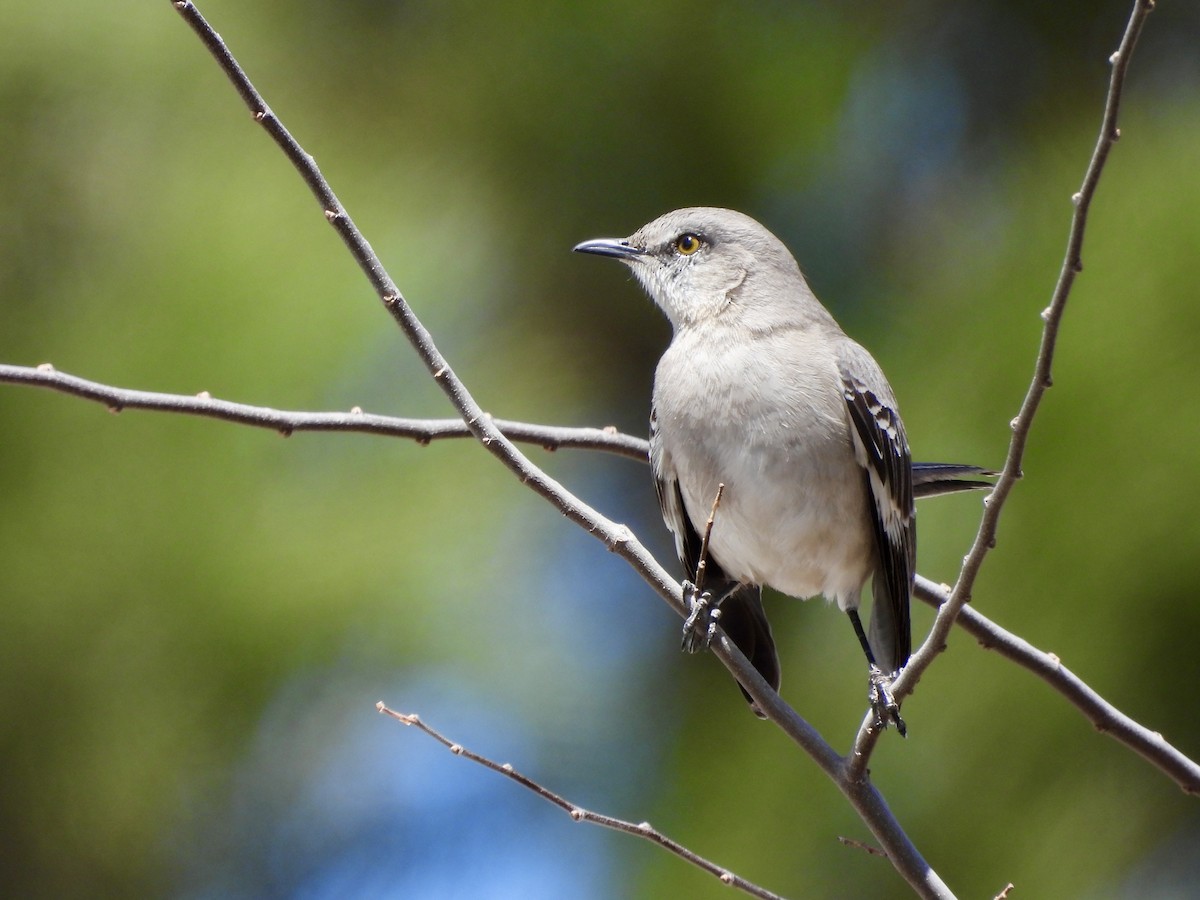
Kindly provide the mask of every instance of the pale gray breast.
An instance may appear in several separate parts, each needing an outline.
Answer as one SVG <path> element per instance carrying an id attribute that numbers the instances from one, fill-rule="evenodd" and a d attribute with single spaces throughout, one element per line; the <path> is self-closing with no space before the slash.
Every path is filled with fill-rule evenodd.
<path id="1" fill-rule="evenodd" d="M 836 364 L 821 342 L 797 342 L 795 334 L 777 333 L 748 340 L 703 341 L 686 331 L 678 335 L 660 363 L 654 387 L 660 450 L 678 478 L 686 510 L 697 531 L 702 531 L 719 483 L 726 485 L 712 534 L 711 553 L 733 578 L 770 585 L 797 597 L 825 593 L 831 597 L 859 588 L 868 575 L 869 539 L 861 472 L 854 461 L 845 409 L 838 386 Z"/>

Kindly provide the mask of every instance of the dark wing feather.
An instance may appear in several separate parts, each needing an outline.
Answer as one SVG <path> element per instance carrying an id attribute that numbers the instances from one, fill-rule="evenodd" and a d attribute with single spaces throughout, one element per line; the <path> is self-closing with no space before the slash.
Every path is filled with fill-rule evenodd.
<path id="1" fill-rule="evenodd" d="M 855 373 L 876 368 L 865 352 L 856 347 L 861 356 L 841 362 L 840 370 L 843 392 L 849 414 L 857 457 L 863 466 L 869 501 L 869 512 L 878 552 L 878 566 L 875 582 L 871 634 L 877 659 L 882 668 L 897 671 L 907 662 L 911 652 L 911 629 L 909 607 L 915 568 L 915 524 L 911 456 L 901 420 L 887 391 L 883 397 Z"/>

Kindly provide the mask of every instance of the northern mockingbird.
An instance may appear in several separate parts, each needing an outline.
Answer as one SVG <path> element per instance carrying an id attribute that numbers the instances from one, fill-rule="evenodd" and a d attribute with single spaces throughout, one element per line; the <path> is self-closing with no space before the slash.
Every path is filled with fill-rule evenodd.
<path id="1" fill-rule="evenodd" d="M 615 258 L 627 264 L 673 325 L 674 335 L 656 370 L 651 418 L 650 455 L 660 505 L 688 578 L 696 575 L 706 523 L 721 484 L 723 492 L 711 527 L 704 593 L 685 580 L 685 595 L 692 610 L 684 632 L 684 648 L 693 652 L 708 647 L 716 621 L 776 691 L 780 684 L 780 663 L 761 599 L 763 585 L 801 599 L 822 595 L 848 614 L 869 664 L 870 699 L 879 723 L 905 728 L 889 684 L 911 656 L 910 605 L 915 563 L 914 485 L 922 496 L 989 485 L 961 477 L 985 472 L 971 466 L 913 465 L 893 391 L 873 357 L 847 336 L 811 291 L 790 251 L 760 224 L 742 213 L 719 208 L 689 208 L 667 213 L 624 239 L 590 239 L 574 250 Z M 867 578 L 873 578 L 873 610 L 868 634 L 859 617 L 860 597 Z"/>

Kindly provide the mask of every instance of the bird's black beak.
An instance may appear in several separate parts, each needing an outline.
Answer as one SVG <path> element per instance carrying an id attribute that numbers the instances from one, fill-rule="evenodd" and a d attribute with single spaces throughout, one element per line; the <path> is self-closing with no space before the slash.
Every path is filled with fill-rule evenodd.
<path id="1" fill-rule="evenodd" d="M 573 248 L 574 252 L 586 253 L 610 257 L 626 261 L 633 260 L 645 255 L 647 251 L 641 248 L 631 245 L 627 239 L 594 239 L 580 243 Z"/>

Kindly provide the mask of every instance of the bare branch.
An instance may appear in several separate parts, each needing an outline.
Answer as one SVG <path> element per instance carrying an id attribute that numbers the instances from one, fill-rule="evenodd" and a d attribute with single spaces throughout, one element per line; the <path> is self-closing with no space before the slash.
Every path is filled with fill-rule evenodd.
<path id="1" fill-rule="evenodd" d="M 253 115 L 296 168 L 358 264 L 387 309 L 476 439 L 526 485 L 623 559 L 667 601 L 680 617 L 686 614 L 681 587 L 624 525 L 613 522 L 579 499 L 528 460 L 483 411 L 439 350 L 362 234 L 354 224 L 313 160 L 270 110 L 227 47 L 190 0 L 172 0 L 172 4 L 212 54 Z M 772 690 L 733 643 L 720 633 L 712 645 L 714 654 L 755 699 L 763 713 L 783 729 L 832 778 L 888 854 L 888 859 L 918 894 L 932 899 L 954 896 L 914 846 L 878 792 L 867 780 L 846 780 L 841 758 L 812 726 L 805 721 Z"/>
<path id="2" fill-rule="evenodd" d="M 212 398 L 205 391 L 197 395 L 178 395 L 119 388 L 60 372 L 47 364 L 29 367 L 0 364 L 0 382 L 39 386 L 97 402 L 116 412 L 135 408 L 214 418 L 276 431 L 285 436 L 302 431 L 347 431 L 410 438 L 424 444 L 439 439 L 471 437 L 464 424 L 458 419 L 428 420 L 374 415 L 353 408 L 349 413 L 283 411 Z M 977 638 L 984 647 L 997 650 L 1059 690 L 1101 730 L 1130 747 L 1168 774 L 1188 793 L 1200 793 L 1200 767 L 1149 729 L 1143 727 L 1101 699 L 1097 693 L 1055 661 L 1055 657 L 1037 650 L 967 606 L 955 622 Z M 495 419 L 495 423 L 509 438 L 550 449 L 573 448 L 605 451 L 645 462 L 646 441 L 610 428 L 568 428 Z M 915 596 L 935 607 L 944 605 L 950 590 L 918 576 Z"/>
<path id="3" fill-rule="evenodd" d="M 415 419 L 369 414 L 356 408 L 348 412 L 316 412 L 284 411 L 213 398 L 204 391 L 196 395 L 179 395 L 119 388 L 61 372 L 46 364 L 30 367 L 0 364 L 0 382 L 38 386 L 97 402 L 115 413 L 127 409 L 141 409 L 209 417 L 271 430 L 287 436 L 295 432 L 316 431 L 357 432 L 413 439 L 422 444 L 441 439 L 472 437 L 460 419 Z M 999 627 L 968 606 L 961 611 L 956 623 L 975 636 L 984 647 L 997 650 L 1059 690 L 1102 731 L 1133 749 L 1170 776 L 1188 793 L 1200 793 L 1200 767 L 1149 729 L 1140 725 L 1099 697 L 1097 693 L 1046 654 Z M 494 419 L 494 423 L 508 438 L 549 449 L 572 448 L 603 451 L 646 462 L 646 440 L 608 428 L 570 428 Z M 943 605 L 950 591 L 918 576 L 916 596 L 937 608 Z"/>
<path id="4" fill-rule="evenodd" d="M 409 438 L 423 444 L 439 439 L 472 437 L 459 419 L 428 420 L 375 415 L 353 409 L 349 413 L 282 411 L 212 398 L 205 392 L 195 395 L 179 395 L 118 388 L 58 371 L 47 364 L 29 367 L 0 364 L 0 382 L 38 386 L 97 402 L 117 413 L 127 408 L 179 413 L 214 418 L 276 431 L 285 436 L 298 431 L 344 431 Z M 1187 793 L 1200 794 L 1200 766 L 1164 740 L 1161 734 L 1142 726 L 1101 698 L 1093 689 L 1060 664 L 1055 656 L 1039 650 L 967 606 L 961 611 L 955 623 L 976 637 L 983 647 L 997 651 L 1041 678 L 1069 699 L 1098 729 L 1134 750 L 1169 776 Z M 569 428 L 495 419 L 495 423 L 509 438 L 550 449 L 573 448 L 604 451 L 646 462 L 646 441 L 610 428 Z M 938 609 L 948 599 L 950 590 L 918 575 L 915 596 Z"/>
<path id="5" fill-rule="evenodd" d="M 1032 672 L 1063 695 L 1092 722 L 1096 729 L 1135 751 L 1174 780 L 1183 791 L 1192 795 L 1200 794 L 1200 766 L 1164 739 L 1162 735 L 1141 725 L 1103 699 L 1098 693 L 1062 664 L 1057 656 L 1040 650 L 995 623 L 968 605 L 959 612 L 956 623 L 975 637 L 984 648 L 992 650 Z M 951 597 L 949 588 L 919 577 L 914 595 L 935 608 L 942 608 Z"/>
<path id="6" fill-rule="evenodd" d="M 461 419 L 420 419 L 367 413 L 355 406 L 348 412 L 287 411 L 219 399 L 204 391 L 189 396 L 117 387 L 60 371 L 48 363 L 30 367 L 0 363 L 0 382 L 40 387 L 100 403 L 115 413 L 131 408 L 212 418 L 276 431 L 285 437 L 303 431 L 354 432 L 412 439 L 421 444 L 447 439 L 475 438 Z M 648 464 L 648 440 L 607 426 L 601 428 L 556 426 L 492 418 L 493 424 L 510 440 L 539 446 L 546 450 L 575 449 L 602 451 Z M 978 488 L 985 483 L 970 476 L 991 476 L 989 471 L 968 466 L 945 467 L 914 463 L 914 495 L 919 498 Z"/>
<path id="7" fill-rule="evenodd" d="M 1119 108 L 1130 57 L 1145 21 L 1154 6 L 1153 0 L 1135 0 L 1119 49 L 1110 58 L 1112 69 L 1099 136 L 1080 189 L 1072 198 L 1075 209 L 1069 231 L 1066 253 L 1049 306 L 1041 313 L 1044 325 L 1033 378 L 1018 414 L 1012 423 L 1013 434 L 1004 466 L 994 490 L 985 501 L 985 509 L 974 543 L 965 558 L 956 584 L 948 600 L 942 604 L 927 638 L 914 654 L 894 685 L 897 699 L 909 695 L 933 660 L 943 651 L 956 618 L 970 600 L 974 584 L 986 555 L 995 545 L 999 516 L 1006 500 L 1022 473 L 1022 461 L 1035 416 L 1043 396 L 1052 383 L 1051 370 L 1059 329 L 1075 277 L 1082 269 L 1081 251 L 1088 211 L 1109 152 L 1120 135 L 1117 124 Z M 860 758 L 868 757 L 878 737 L 867 715 L 855 741 L 855 749 Z"/>
<path id="8" fill-rule="evenodd" d="M 783 900 L 780 896 L 745 879 L 699 855 L 655 829 L 648 822 L 634 823 L 591 811 L 572 803 L 506 763 L 502 764 L 472 751 L 449 739 L 423 721 L 415 714 L 405 714 L 392 710 L 381 701 L 376 706 L 378 711 L 406 725 L 415 727 L 443 745 L 454 754 L 479 764 L 510 779 L 550 803 L 567 812 L 574 821 L 590 823 L 645 839 L 674 854 L 689 863 L 715 876 L 724 884 L 764 900 Z"/>
<path id="9" fill-rule="evenodd" d="M 218 419 L 276 431 L 286 437 L 296 432 L 313 431 L 359 432 L 414 439 L 423 445 L 440 439 L 473 437 L 461 419 L 413 419 L 367 413 L 356 407 L 348 412 L 318 412 L 284 411 L 213 398 L 206 391 L 190 396 L 118 388 L 58 371 L 48 364 L 31 367 L 0 364 L 0 382 L 39 386 L 101 403 L 114 413 L 129 409 L 157 410 Z M 563 448 L 598 450 L 646 462 L 648 446 L 645 440 L 618 431 L 614 428 L 579 428 L 541 425 L 492 418 L 493 425 L 512 440 L 537 445 L 551 451 Z"/>
<path id="10" fill-rule="evenodd" d="M 219 35 L 211 28 L 190 0 L 171 0 L 173 5 L 215 58 L 252 113 L 292 163 L 319 202 L 328 222 L 334 227 L 397 324 L 401 327 L 434 379 L 477 440 L 522 481 L 571 520 L 602 541 L 609 550 L 618 554 L 682 616 L 687 615 L 680 583 L 659 564 L 626 526 L 613 522 L 577 498 L 526 458 L 484 412 L 435 346 L 432 337 L 409 306 L 374 251 L 343 208 L 311 156 L 296 142 L 258 93 Z M 711 649 L 758 703 L 760 709 L 820 765 L 842 791 L 884 849 L 895 868 L 921 896 L 945 898 L 954 896 L 912 844 L 877 790 L 866 779 L 845 779 L 841 758 L 820 735 L 771 689 L 732 642 L 721 633 Z"/>
<path id="11" fill-rule="evenodd" d="M 482 409 L 437 348 L 430 333 L 419 320 L 373 250 L 337 198 L 312 157 L 298 143 L 271 110 L 221 39 L 189 0 L 171 0 L 176 9 L 208 49 L 260 124 L 297 170 L 320 205 L 327 221 L 333 226 L 372 285 L 390 315 L 402 329 L 430 373 L 474 437 L 523 482 L 571 520 L 597 537 L 612 551 L 618 553 L 682 615 L 684 607 L 679 585 L 636 539 L 628 528 L 608 519 L 581 501 L 524 456 Z"/>

